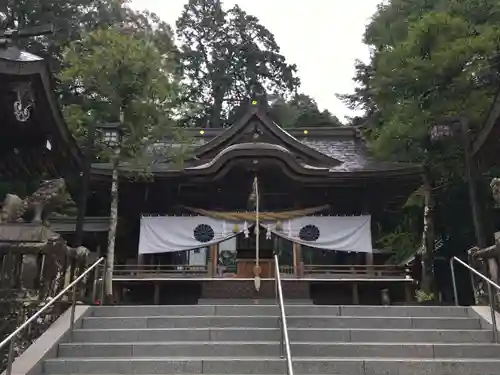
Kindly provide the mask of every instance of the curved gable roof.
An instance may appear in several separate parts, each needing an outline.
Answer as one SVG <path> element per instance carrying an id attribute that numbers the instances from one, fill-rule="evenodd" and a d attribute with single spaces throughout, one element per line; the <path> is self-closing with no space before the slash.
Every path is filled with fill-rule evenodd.
<path id="1" fill-rule="evenodd" d="M 270 143 L 284 147 L 292 154 L 297 157 L 305 160 L 314 164 L 333 166 L 343 164 L 340 160 L 329 156 L 319 151 L 304 144 L 283 129 L 273 121 L 257 106 L 251 106 L 242 118 L 236 123 L 221 134 L 194 150 L 195 155 L 199 159 L 205 159 L 214 157 L 228 147 L 235 144 L 248 142 L 244 135 L 251 135 L 256 134 L 260 137 L 256 139 L 261 142 L 260 136 L 268 139 Z"/>

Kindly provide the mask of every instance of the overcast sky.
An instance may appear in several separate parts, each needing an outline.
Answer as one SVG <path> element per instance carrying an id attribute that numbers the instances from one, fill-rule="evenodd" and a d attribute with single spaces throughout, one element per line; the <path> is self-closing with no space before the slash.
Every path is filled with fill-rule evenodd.
<path id="1" fill-rule="evenodd" d="M 349 93 L 355 88 L 352 79 L 354 72 L 354 63 L 356 58 L 366 61 L 369 55 L 368 48 L 361 42 L 365 26 L 375 11 L 379 0 L 224 0 L 225 7 L 231 7 L 236 3 L 247 12 L 259 18 L 262 24 L 274 34 L 283 54 L 289 62 L 297 65 L 302 83 L 300 91 L 310 95 L 317 101 L 320 107 L 328 109 L 340 118 L 354 114 L 344 104 L 335 97 L 335 93 Z M 135 8 L 153 11 L 173 26 L 187 0 L 132 0 L 132 4 Z"/>

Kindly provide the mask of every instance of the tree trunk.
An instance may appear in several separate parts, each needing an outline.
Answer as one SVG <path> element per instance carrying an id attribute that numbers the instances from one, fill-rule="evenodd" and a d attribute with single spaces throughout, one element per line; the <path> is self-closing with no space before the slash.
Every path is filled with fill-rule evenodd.
<path id="1" fill-rule="evenodd" d="M 113 278 L 114 261 L 115 255 L 115 244 L 118 215 L 118 195 L 119 191 L 118 184 L 118 180 L 119 176 L 118 169 L 119 160 L 118 155 L 115 155 L 113 159 L 113 170 L 112 175 L 111 196 L 110 219 L 110 226 L 108 235 L 107 264 L 105 283 L 105 289 L 106 301 L 111 302 L 113 301 L 113 286 L 112 282 Z"/>
<path id="2" fill-rule="evenodd" d="M 220 128 L 222 124 L 221 123 L 221 115 L 223 107 L 224 96 L 225 92 L 225 87 L 219 86 L 214 90 L 213 97 L 214 102 L 211 110 L 209 124 L 209 128 Z"/>
<path id="3" fill-rule="evenodd" d="M 433 271 L 434 248 L 435 240 L 434 215 L 434 207 L 433 186 L 430 174 L 427 168 L 424 169 L 424 177 L 423 190 L 425 203 L 424 212 L 424 226 L 422 238 L 423 251 L 422 256 L 422 272 L 420 289 L 428 294 L 432 292 L 434 282 Z"/>

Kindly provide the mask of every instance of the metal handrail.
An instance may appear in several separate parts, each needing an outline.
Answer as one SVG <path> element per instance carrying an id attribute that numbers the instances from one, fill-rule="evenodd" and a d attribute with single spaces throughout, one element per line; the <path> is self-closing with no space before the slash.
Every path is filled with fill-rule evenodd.
<path id="1" fill-rule="evenodd" d="M 289 337 L 288 332 L 288 328 L 285 310 L 281 279 L 280 274 L 280 270 L 278 256 L 277 254 L 274 255 L 275 267 L 275 279 L 276 295 L 277 303 L 279 307 L 280 311 L 280 329 L 281 333 L 280 344 L 280 354 L 281 358 L 286 356 L 287 370 L 287 375 L 293 375 L 293 367 L 292 360 Z"/>
<path id="2" fill-rule="evenodd" d="M 473 274 L 474 274 L 482 279 L 487 283 L 488 287 L 488 295 L 492 324 L 493 341 L 496 343 L 498 342 L 498 332 L 496 326 L 496 315 L 494 307 L 494 297 L 492 287 L 496 287 L 496 290 L 500 290 L 500 286 L 482 274 L 460 259 L 456 257 L 452 257 L 450 260 L 450 267 L 451 271 L 453 288 L 455 304 L 457 306 L 459 305 L 458 300 L 458 296 L 454 266 L 454 262 L 457 262 L 463 266 L 471 272 L 471 280 L 473 283 Z"/>
<path id="3" fill-rule="evenodd" d="M 45 305 L 27 320 L 12 333 L 0 343 L 0 349 L 4 348 L 8 342 L 9 343 L 8 360 L 7 364 L 6 375 L 11 375 L 12 369 L 14 344 L 18 334 L 31 324 L 34 321 L 46 310 L 72 289 L 72 298 L 70 324 L 70 331 L 72 334 L 74 327 L 74 322 L 76 302 L 76 285 L 88 274 L 95 269 L 95 273 L 94 286 L 96 281 L 98 278 L 98 266 L 105 261 L 105 257 L 101 257 L 87 269 L 77 278 L 53 298 Z"/>

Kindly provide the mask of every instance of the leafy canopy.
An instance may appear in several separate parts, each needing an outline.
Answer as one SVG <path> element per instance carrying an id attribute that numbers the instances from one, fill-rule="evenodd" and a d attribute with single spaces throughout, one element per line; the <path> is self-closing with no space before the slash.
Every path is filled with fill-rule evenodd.
<path id="1" fill-rule="evenodd" d="M 177 22 L 177 34 L 180 44 L 180 58 L 186 86 L 182 99 L 190 105 L 191 112 L 185 122 L 190 125 L 219 127 L 226 124 L 232 111 L 255 94 L 269 94 L 286 97 L 295 91 L 299 84 L 299 80 L 296 76 L 296 66 L 287 63 L 272 33 L 253 16 L 248 14 L 237 5 L 226 11 L 220 0 L 189 0 Z"/>
<path id="2" fill-rule="evenodd" d="M 428 136 L 430 127 L 448 115 L 461 115 L 468 119 L 473 132 L 477 131 L 483 124 L 499 86 L 500 4 L 497 0 L 391 0 L 381 5 L 366 29 L 364 40 L 371 48 L 371 57 L 369 63 L 357 62 L 355 80 L 357 87 L 354 93 L 342 96 L 349 106 L 365 110 L 365 115 L 355 121 L 364 125 L 371 149 L 379 158 L 403 160 L 427 164 L 436 186 L 434 192 L 437 204 L 436 220 L 438 232 L 444 236 L 471 231 L 469 227 L 464 228 L 463 220 L 459 223 L 448 213 L 460 211 L 467 214 L 469 208 L 464 180 L 463 149 L 458 138 L 439 145 L 430 145 Z M 413 215 L 422 215 L 419 210 L 405 208 L 400 227 L 397 232 L 391 234 L 391 242 L 406 241 L 415 230 Z M 461 246 L 467 246 L 469 239 L 461 238 Z M 419 238 L 414 236 L 416 248 Z M 465 215 L 454 215 L 461 218 Z"/>
<path id="3" fill-rule="evenodd" d="M 333 127 L 342 126 L 341 121 L 327 110 L 320 111 L 315 100 L 304 94 L 296 94 L 288 101 L 282 97 L 272 98 L 270 102 L 269 114 L 272 119 L 281 126 L 285 128 L 304 127 Z"/>
<path id="4" fill-rule="evenodd" d="M 145 39 L 119 29 L 108 28 L 96 30 L 86 35 L 82 40 L 73 42 L 64 52 L 64 58 L 67 66 L 60 76 L 82 99 L 83 106 L 72 106 L 70 112 L 75 116 L 67 116 L 68 122 L 73 118 L 83 118 L 73 113 L 78 112 L 85 118 L 87 111 L 91 111 L 93 121 L 104 122 L 102 121 L 118 122 L 120 110 L 124 112 L 125 151 L 134 156 L 147 144 L 154 142 L 166 135 L 171 125 L 169 118 L 176 93 L 176 82 L 168 56 L 163 55 L 152 40 Z"/>

